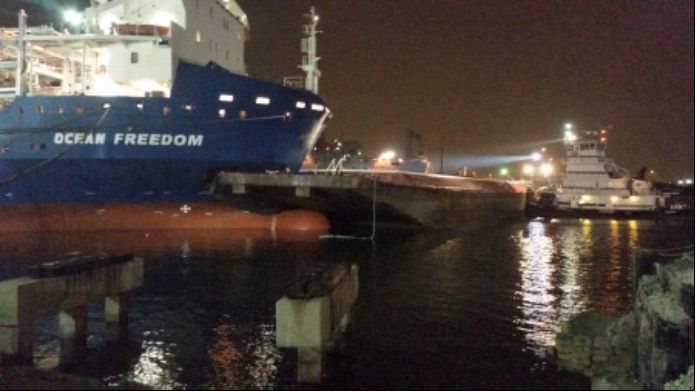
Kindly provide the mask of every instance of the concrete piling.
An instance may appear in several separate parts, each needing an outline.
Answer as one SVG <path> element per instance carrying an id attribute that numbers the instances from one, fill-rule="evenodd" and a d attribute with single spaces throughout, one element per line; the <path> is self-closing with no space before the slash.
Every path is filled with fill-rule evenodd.
<path id="1" fill-rule="evenodd" d="M 297 348 L 298 362 L 297 379 L 301 382 L 320 382 L 323 372 L 324 352 L 334 347 L 353 320 L 354 304 L 358 295 L 358 266 L 330 265 L 313 271 L 291 285 L 286 292 L 285 296 L 276 302 L 276 344 L 280 347 Z"/>
<path id="2" fill-rule="evenodd" d="M 114 256 L 76 257 L 43 264 L 31 269 L 32 277 L 22 277 L 0 282 L 0 353 L 16 362 L 31 363 L 33 355 L 33 339 L 32 326 L 35 321 L 51 315 L 58 315 L 58 333 L 61 344 L 61 363 L 70 362 L 75 358 L 75 354 L 86 348 L 87 330 L 87 304 L 104 300 L 107 327 L 114 326 L 121 330 L 127 326 L 127 310 L 126 301 L 128 293 L 143 284 L 143 259 L 129 255 Z"/>

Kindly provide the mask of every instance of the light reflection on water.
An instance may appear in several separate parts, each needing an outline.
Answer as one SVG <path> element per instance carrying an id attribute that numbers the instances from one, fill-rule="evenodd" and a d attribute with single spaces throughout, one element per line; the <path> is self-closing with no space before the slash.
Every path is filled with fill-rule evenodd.
<path id="1" fill-rule="evenodd" d="M 520 230 L 517 240 L 521 258 L 519 268 L 521 280 L 520 289 L 516 294 L 522 298 L 521 317 L 515 322 L 524 333 L 529 343 L 540 356 L 545 354 L 544 348 L 553 346 L 555 334 L 560 317 L 566 317 L 583 309 L 584 303 L 579 297 L 579 288 L 576 281 L 577 277 L 573 267 L 577 262 L 573 260 L 559 260 L 563 264 L 561 281 L 556 290 L 552 280 L 555 269 L 554 260 L 557 256 L 552 237 L 545 232 L 547 226 L 542 222 L 529 222 L 526 228 Z M 556 306 L 557 296 L 561 297 L 560 304 Z"/>
<path id="2" fill-rule="evenodd" d="M 320 389 L 587 389 L 587 385 L 550 367 L 546 355 L 561 322 L 580 312 L 594 309 L 619 316 L 631 308 L 631 254 L 635 248 L 673 248 L 694 244 L 694 224 L 629 221 L 552 221 L 523 222 L 467 234 L 426 233 L 422 234 L 382 232 L 375 241 L 321 241 L 316 238 L 271 238 L 263 233 L 211 231 L 84 233 L 50 233 L 0 236 L 0 278 L 21 276 L 30 260 L 47 260 L 72 251 L 95 252 L 133 252 L 145 258 L 145 285 L 134 292 L 130 302 L 128 341 L 112 345 L 104 341 L 103 306 L 90 306 L 88 347 L 92 355 L 74 372 L 105 380 L 111 387 L 123 387 L 135 382 L 157 389 L 306 389 L 295 378 L 295 357 L 292 351 L 275 347 L 274 304 L 282 295 L 285 285 L 309 267 L 322 262 L 359 264 L 360 288 L 354 331 L 345 338 L 344 350 L 329 368 Z M 38 336 L 34 360 L 43 367 L 55 367 L 59 354 L 54 321 L 50 317 L 34 326 Z"/>

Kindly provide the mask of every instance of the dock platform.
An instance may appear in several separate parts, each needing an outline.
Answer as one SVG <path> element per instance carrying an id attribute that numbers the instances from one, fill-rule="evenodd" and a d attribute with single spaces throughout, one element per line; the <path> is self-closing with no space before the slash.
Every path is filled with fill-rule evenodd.
<path id="1" fill-rule="evenodd" d="M 266 174 L 221 172 L 216 179 L 216 194 L 237 207 L 256 212 L 276 213 L 281 210 L 305 209 L 323 212 L 333 225 L 375 223 L 382 226 L 410 227 L 429 229 L 455 229 L 477 223 L 524 218 L 525 192 L 503 180 L 395 171 L 355 170 L 346 170 L 339 172 L 307 172 L 294 174 L 286 173 Z"/>

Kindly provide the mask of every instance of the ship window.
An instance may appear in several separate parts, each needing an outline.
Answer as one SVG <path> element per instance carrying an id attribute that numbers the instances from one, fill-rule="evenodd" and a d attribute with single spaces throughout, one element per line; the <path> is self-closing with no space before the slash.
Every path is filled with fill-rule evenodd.
<path id="1" fill-rule="evenodd" d="M 213 9 L 211 8 L 209 8 L 209 14 L 212 19 L 213 17 Z"/>
<path id="2" fill-rule="evenodd" d="M 19 114 L 23 114 L 24 112 L 24 110 L 22 106 L 19 106 L 18 111 Z"/>
<path id="3" fill-rule="evenodd" d="M 63 113 L 63 108 L 61 106 L 57 106 L 55 109 L 55 113 L 59 114 Z"/>
<path id="4" fill-rule="evenodd" d="M 197 43 L 200 43 L 201 41 L 201 35 L 200 31 L 196 31 L 196 35 L 195 38 Z"/>
<path id="5" fill-rule="evenodd" d="M 43 114 L 44 113 L 44 109 L 42 105 L 38 105 L 36 109 L 37 109 L 37 113 L 39 114 Z"/>
<path id="6" fill-rule="evenodd" d="M 170 109 L 168 106 L 164 106 L 162 109 L 162 113 L 164 116 L 168 116 L 169 115 L 171 110 Z"/>
<path id="7" fill-rule="evenodd" d="M 8 153 L 10 149 L 9 150 L 9 146 L 5 145 L 3 145 L 1 150 L 3 154 L 4 153 Z"/>
<path id="8" fill-rule="evenodd" d="M 190 113 L 194 111 L 194 106 L 191 104 L 185 104 L 183 107 L 184 111 Z"/>
<path id="9" fill-rule="evenodd" d="M 303 109 L 306 107 L 306 103 L 303 101 L 297 101 L 296 104 L 296 108 Z"/>
<path id="10" fill-rule="evenodd" d="M 144 105 L 142 101 L 140 101 L 136 103 L 136 108 L 137 110 L 142 112 L 144 109 Z"/>
<path id="11" fill-rule="evenodd" d="M 221 118 L 225 118 L 226 114 L 226 110 L 224 109 L 219 109 L 218 112 L 219 117 Z"/>
<path id="12" fill-rule="evenodd" d="M 76 114 L 80 115 L 84 113 L 84 109 L 81 105 L 77 105 L 79 106 L 76 106 Z"/>
<path id="13" fill-rule="evenodd" d="M 40 149 L 42 150 L 46 150 L 47 147 L 45 143 L 41 143 L 40 145 Z"/>
<path id="14" fill-rule="evenodd" d="M 38 151 L 39 149 L 39 145 L 35 143 L 32 143 L 30 147 L 31 149 L 31 151 Z"/>
<path id="15" fill-rule="evenodd" d="M 311 107 L 312 110 L 317 111 L 324 111 L 324 106 L 319 104 L 312 104 Z"/>
<path id="16" fill-rule="evenodd" d="M 233 102 L 234 98 L 235 97 L 231 94 L 222 94 L 219 96 L 219 100 L 222 102 Z"/>
<path id="17" fill-rule="evenodd" d="M 137 64 L 138 62 L 138 52 L 131 52 L 131 64 Z"/>
<path id="18" fill-rule="evenodd" d="M 105 109 L 109 109 L 111 106 L 111 104 L 109 103 L 105 103 L 101 106 Z"/>
<path id="19" fill-rule="evenodd" d="M 260 96 L 256 98 L 256 104 L 261 105 L 269 105 L 270 103 L 270 98 L 261 96 Z"/>
<path id="20" fill-rule="evenodd" d="M 239 118 L 242 119 L 246 119 L 247 115 L 246 111 L 242 110 L 239 113 Z"/>

